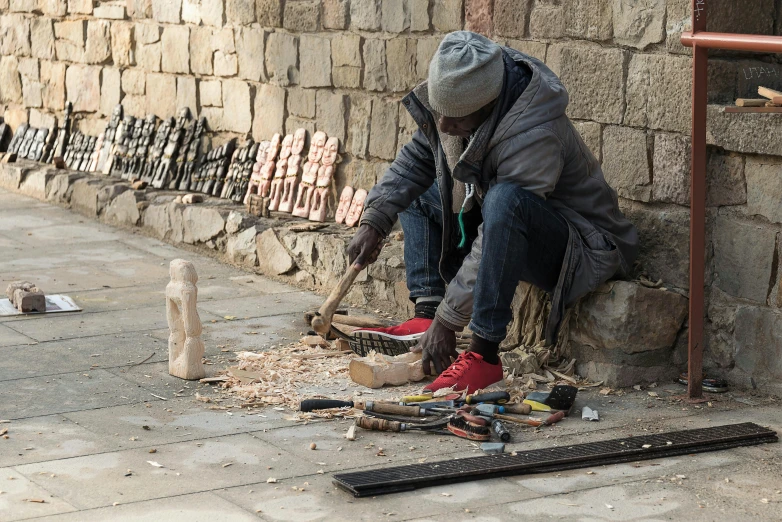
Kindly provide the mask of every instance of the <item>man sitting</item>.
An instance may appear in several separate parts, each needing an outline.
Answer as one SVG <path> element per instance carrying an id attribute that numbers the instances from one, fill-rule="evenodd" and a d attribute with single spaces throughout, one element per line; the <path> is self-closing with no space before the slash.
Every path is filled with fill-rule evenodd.
<path id="1" fill-rule="evenodd" d="M 498 349 L 511 319 L 511 303 L 519 280 L 530 283 L 551 294 L 552 306 L 546 329 L 547 342 L 553 344 L 566 307 L 610 278 L 628 276 L 638 251 L 638 232 L 619 210 L 616 193 L 605 181 L 601 167 L 565 113 L 569 94 L 555 74 L 538 60 L 512 49 L 501 47 L 481 35 L 462 31 L 446 35 L 430 64 L 428 79 L 404 98 L 403 104 L 419 126 L 411 141 L 404 146 L 380 182 L 369 193 L 361 225 L 348 248 L 350 260 L 362 266 L 374 262 L 398 217 L 403 229 L 407 282 L 416 317 L 396 327 L 356 331 L 357 343 L 381 343 L 389 349 L 422 351 L 425 373 L 429 373 L 431 363 L 439 376 L 427 389 L 432 391 L 447 387 L 472 391 L 487 387 L 503 378 Z M 457 354 L 455 334 L 468 325 L 473 333 L 469 351 Z"/>

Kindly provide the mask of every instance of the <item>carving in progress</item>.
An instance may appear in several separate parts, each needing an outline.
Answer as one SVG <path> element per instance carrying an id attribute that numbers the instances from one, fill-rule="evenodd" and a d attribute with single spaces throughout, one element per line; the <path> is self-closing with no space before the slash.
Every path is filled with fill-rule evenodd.
<path id="1" fill-rule="evenodd" d="M 368 356 L 351 360 L 349 364 L 349 374 L 352 381 L 369 388 L 380 388 L 385 385 L 395 386 L 423 380 L 424 376 L 421 358 L 421 354 L 411 352 L 396 356 L 389 356 L 371 352 Z"/>
<path id="2" fill-rule="evenodd" d="M 259 194 L 260 186 L 262 181 L 261 174 L 261 170 L 265 163 L 266 158 L 266 154 L 270 145 L 270 141 L 263 141 L 259 144 L 256 157 L 254 159 L 255 161 L 252 167 L 252 171 L 245 196 L 243 202 L 246 206 L 248 203 L 250 196 Z"/>
<path id="3" fill-rule="evenodd" d="M 169 342 L 169 373 L 174 376 L 189 380 L 199 379 L 205 377 L 205 371 L 202 361 L 205 349 L 201 338 L 202 326 L 197 310 L 197 289 L 196 285 L 198 278 L 194 265 L 190 262 L 180 259 L 176 259 L 170 262 L 170 274 L 171 280 L 166 288 L 166 305 L 167 319 L 170 331 Z"/>

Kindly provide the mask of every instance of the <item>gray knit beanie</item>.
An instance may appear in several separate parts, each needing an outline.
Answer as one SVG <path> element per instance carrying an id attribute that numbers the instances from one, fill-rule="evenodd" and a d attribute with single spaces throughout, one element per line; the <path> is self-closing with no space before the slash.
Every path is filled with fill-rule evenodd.
<path id="1" fill-rule="evenodd" d="M 504 65 L 500 46 L 483 36 L 467 31 L 457 31 L 446 35 L 430 63 L 428 79 L 429 102 L 435 112 L 448 117 L 464 117 L 478 110 L 499 97 L 503 83 Z"/>

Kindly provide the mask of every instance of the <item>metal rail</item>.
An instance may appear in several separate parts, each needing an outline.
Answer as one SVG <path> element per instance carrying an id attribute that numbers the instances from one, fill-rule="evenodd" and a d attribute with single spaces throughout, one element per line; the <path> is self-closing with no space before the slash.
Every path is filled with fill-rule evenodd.
<path id="1" fill-rule="evenodd" d="M 699 399 L 702 395 L 702 372 L 704 329 L 705 240 L 706 186 L 707 152 L 706 148 L 708 71 L 708 49 L 782 53 L 782 37 L 772 36 L 706 32 L 706 26 L 708 9 L 706 0 L 692 0 L 692 31 L 682 33 L 681 40 L 683 45 L 693 48 L 691 164 L 690 215 L 690 274 L 688 373 L 688 397 Z"/>

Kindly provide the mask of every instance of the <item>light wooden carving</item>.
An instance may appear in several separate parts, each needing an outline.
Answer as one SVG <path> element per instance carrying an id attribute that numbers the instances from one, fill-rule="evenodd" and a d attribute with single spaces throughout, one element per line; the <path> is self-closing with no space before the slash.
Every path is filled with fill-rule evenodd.
<path id="1" fill-rule="evenodd" d="M 170 331 L 169 342 L 169 374 L 183 379 L 192 380 L 205 378 L 205 371 L 202 361 L 205 349 L 201 338 L 202 326 L 197 310 L 197 284 L 198 276 L 192 263 L 181 259 L 176 259 L 170 262 L 170 274 L 171 280 L 166 288 L 166 301 L 167 319 Z"/>
<path id="2" fill-rule="evenodd" d="M 371 388 L 379 388 L 385 385 L 392 385 L 396 386 L 405 384 L 409 382 L 416 382 L 424 379 L 421 357 L 420 353 L 411 352 L 393 357 L 372 352 L 369 356 L 350 360 L 349 373 L 351 380 L 358 384 Z"/>

